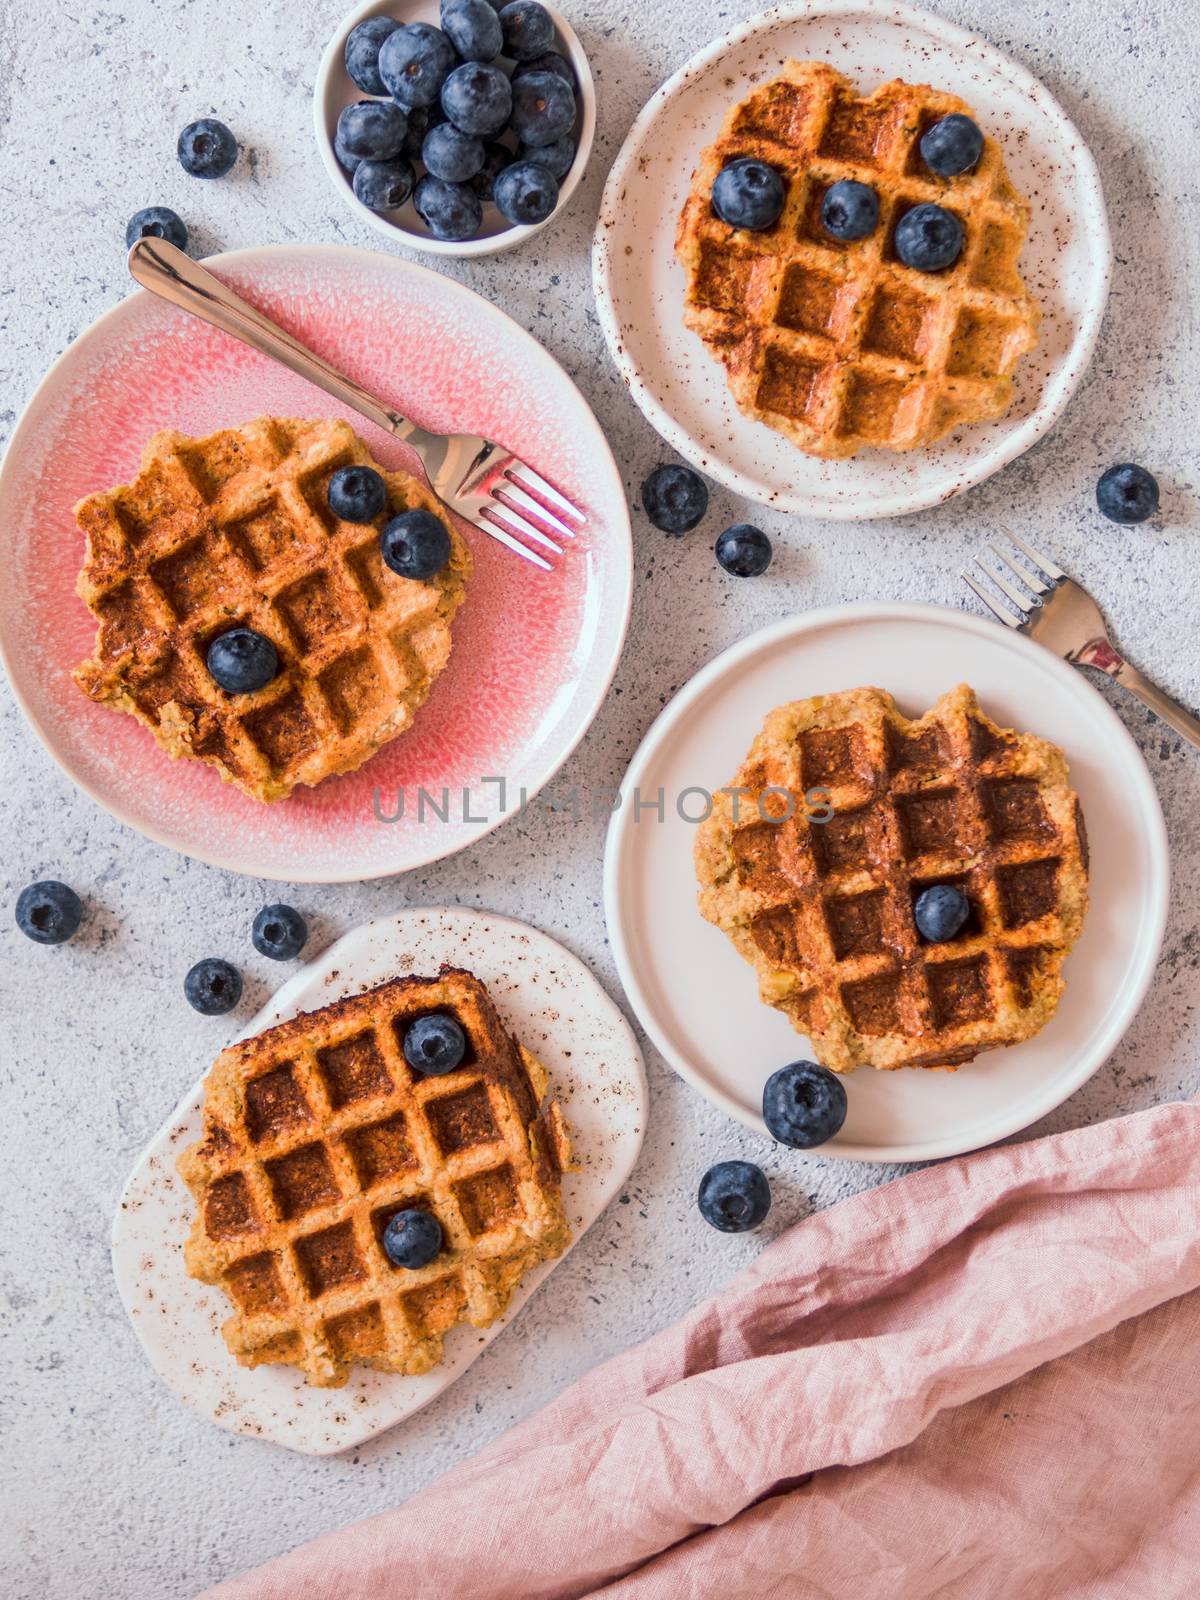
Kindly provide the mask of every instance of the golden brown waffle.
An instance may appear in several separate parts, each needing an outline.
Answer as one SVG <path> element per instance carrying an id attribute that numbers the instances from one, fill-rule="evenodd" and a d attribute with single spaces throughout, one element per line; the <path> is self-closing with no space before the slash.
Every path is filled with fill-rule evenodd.
<path id="1" fill-rule="evenodd" d="M 676 251 L 688 274 L 684 319 L 726 366 L 729 386 L 742 411 L 778 430 L 811 455 L 846 458 L 866 445 L 902 451 L 928 444 L 960 425 L 1003 416 L 1013 400 L 1013 373 L 1020 356 L 1034 346 L 1040 313 L 1020 277 L 1017 262 L 1028 228 L 1029 205 L 1011 186 L 999 148 L 990 137 L 975 171 L 943 180 L 925 168 L 917 144 L 929 126 L 950 112 L 972 113 L 958 97 L 895 80 L 860 98 L 844 76 L 825 63 L 790 61 L 780 75 L 756 89 L 729 112 L 714 143 L 701 156 L 678 227 Z M 788 189 L 783 213 L 771 230 L 753 232 L 731 228 L 715 216 L 710 199 L 714 179 L 729 160 L 758 158 L 779 171 Z M 925 273 L 902 266 L 892 247 L 895 225 L 906 211 L 927 201 L 957 213 L 966 235 L 959 262 L 941 273 Z M 871 185 L 880 197 L 880 222 L 868 239 L 839 243 L 820 226 L 820 207 L 828 187 L 846 177 Z"/>
<path id="2" fill-rule="evenodd" d="M 464 542 L 451 527 L 452 557 L 444 571 L 425 582 L 399 577 L 382 564 L 377 541 L 382 521 L 404 509 L 421 506 L 446 520 L 429 488 L 407 473 L 383 471 L 345 421 L 266 418 L 196 440 L 168 430 L 150 439 L 134 483 L 87 497 L 75 510 L 87 547 L 77 590 L 99 622 L 93 656 L 75 670 L 75 680 L 89 697 L 139 718 L 171 756 L 199 758 L 255 799 L 270 801 L 361 765 L 373 752 L 405 731 L 450 656 L 452 619 L 463 598 L 472 563 Z M 275 643 L 281 669 L 271 684 L 251 694 L 229 695 L 212 680 L 204 660 L 213 637 L 241 624 L 252 627 Z M 339 521 L 328 508 L 325 488 L 334 469 L 353 463 L 375 466 L 388 484 L 389 508 L 374 526 Z"/>
<path id="3" fill-rule="evenodd" d="M 1051 1018 L 1063 990 L 1062 965 L 1079 934 L 1087 904 L 1087 853 L 1081 812 L 1061 750 L 1036 736 L 1001 729 L 984 715 L 971 688 L 960 684 L 916 722 L 902 717 L 888 693 L 867 687 L 795 702 L 770 712 L 733 784 L 743 794 L 720 793 L 695 843 L 700 909 L 757 969 L 762 1000 L 784 1011 L 829 1069 L 954 1066 L 988 1049 L 1030 1038 Z M 919 892 L 935 883 L 961 886 L 972 908 L 965 929 L 952 941 L 928 944 L 917 932 L 912 911 Z"/>
<path id="4" fill-rule="evenodd" d="M 205 1083 L 204 1138 L 184 1152 L 178 1163 L 199 1207 L 185 1251 L 189 1275 L 222 1287 L 237 1309 L 222 1331 L 241 1364 L 281 1363 L 298 1366 L 314 1386 L 340 1386 L 354 1363 L 406 1374 L 424 1373 L 442 1359 L 444 1334 L 461 1321 L 485 1328 L 500 1315 L 524 1274 L 562 1251 L 571 1238 L 560 1198 L 560 1177 L 570 1155 L 565 1125 L 557 1103 L 542 1104 L 547 1076 L 535 1059 L 507 1035 L 485 987 L 469 973 L 444 966 L 438 979 L 402 978 L 279 1025 L 222 1052 Z M 408 1068 L 401 1044 L 408 1023 L 435 1010 L 452 1013 L 467 1034 L 468 1053 L 458 1070 L 440 1077 L 421 1077 Z M 383 1252 L 381 1237 L 393 1213 L 414 1207 L 433 1211 L 444 1229 L 445 1248 L 431 1265 L 416 1271 L 395 1267 Z"/>

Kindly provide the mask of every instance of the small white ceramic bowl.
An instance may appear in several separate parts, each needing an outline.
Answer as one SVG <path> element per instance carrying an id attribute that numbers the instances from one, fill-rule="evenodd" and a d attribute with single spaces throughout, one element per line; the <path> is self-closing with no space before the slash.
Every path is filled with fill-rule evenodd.
<path id="1" fill-rule="evenodd" d="M 376 213 L 356 199 L 351 180 L 334 155 L 334 139 L 338 117 L 344 107 L 365 96 L 344 70 L 345 39 L 358 23 L 373 16 L 390 16 L 402 22 L 423 21 L 439 25 L 439 0 L 367 0 L 344 17 L 326 47 L 317 73 L 313 101 L 315 130 L 320 155 L 333 186 L 345 203 L 361 218 L 397 245 L 437 255 L 459 257 L 481 256 L 513 248 L 547 225 L 566 205 L 578 185 L 591 154 L 596 120 L 595 90 L 587 57 L 575 32 L 555 6 L 545 5 L 555 24 L 557 50 L 572 64 L 577 82 L 576 158 L 561 184 L 558 205 L 546 222 L 525 226 L 508 223 L 492 203 L 485 203 L 480 233 L 466 241 L 450 241 L 434 238 L 414 209 L 411 200 L 394 213 Z"/>

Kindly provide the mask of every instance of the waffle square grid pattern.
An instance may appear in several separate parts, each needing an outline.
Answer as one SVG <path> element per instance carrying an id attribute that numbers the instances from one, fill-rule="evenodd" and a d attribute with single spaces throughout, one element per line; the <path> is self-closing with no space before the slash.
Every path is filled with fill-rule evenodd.
<path id="1" fill-rule="evenodd" d="M 390 1371 L 419 1375 L 442 1360 L 444 1335 L 460 1321 L 486 1327 L 500 1315 L 524 1273 L 563 1251 L 570 1237 L 558 1186 L 571 1152 L 558 1104 L 543 1102 L 548 1080 L 538 1062 L 507 1035 L 484 986 L 469 973 L 444 967 L 438 979 L 403 978 L 297 1018 L 222 1052 L 206 1084 L 203 1139 L 184 1152 L 178 1164 L 199 1208 L 185 1252 L 190 1275 L 223 1288 L 237 1309 L 223 1329 L 227 1344 L 243 1364 L 293 1363 L 314 1386 L 339 1386 L 357 1362 Z M 439 1078 L 416 1075 L 403 1057 L 403 1035 L 412 1020 L 435 1011 L 450 1012 L 464 1029 L 469 1047 L 460 1068 Z M 415 1208 L 431 1210 L 443 1227 L 444 1249 L 430 1266 L 414 1270 L 395 1267 L 383 1251 L 382 1235 L 395 1211 Z"/>
<path id="2" fill-rule="evenodd" d="M 1080 933 L 1087 900 L 1087 859 L 1082 817 L 1061 750 L 1034 736 L 999 728 L 981 712 L 973 692 L 964 684 L 941 698 L 921 720 L 910 723 L 880 689 L 861 689 L 793 703 L 770 713 L 733 785 L 741 794 L 721 793 L 695 844 L 701 914 L 724 930 L 759 973 L 761 999 L 784 1010 L 827 1068 L 954 1067 L 985 1050 L 1033 1036 L 1054 1012 L 1063 988 L 1062 963 Z M 935 945 L 921 939 L 912 912 L 919 893 L 936 883 L 961 886 L 971 906 L 968 924 L 954 940 Z"/>
<path id="3" fill-rule="evenodd" d="M 420 506 L 447 520 L 433 493 L 411 474 L 384 471 L 345 421 L 264 418 L 202 439 L 162 431 L 150 440 L 134 483 L 87 497 L 75 511 L 88 545 L 78 589 L 99 623 L 93 657 L 75 669 L 76 682 L 89 697 L 138 717 L 171 755 L 202 759 L 256 800 L 271 801 L 360 765 L 379 747 L 405 731 L 450 656 L 452 619 L 464 596 L 472 562 L 464 542 L 451 527 L 452 556 L 444 571 L 423 582 L 398 576 L 382 564 L 378 530 L 386 517 Z M 211 679 L 204 656 L 214 636 L 245 625 L 272 640 L 281 666 L 272 683 L 251 694 L 229 695 Z M 353 463 L 375 467 L 388 485 L 389 507 L 373 525 L 342 522 L 330 511 L 325 490 L 334 470 Z"/>
<path id="4" fill-rule="evenodd" d="M 960 98 L 896 80 L 861 98 L 847 79 L 825 63 L 791 61 L 779 76 L 757 89 L 730 111 L 716 140 L 701 156 L 677 230 L 677 253 L 688 274 L 684 321 L 726 365 L 729 386 L 739 407 L 816 456 L 841 458 L 868 446 L 903 451 L 928 444 L 962 424 L 1001 417 L 1012 405 L 1016 362 L 1035 344 L 1040 313 L 1019 275 L 1018 258 L 1028 230 L 1029 205 L 1011 186 L 998 145 L 989 137 L 976 169 L 953 178 L 937 178 L 921 161 L 918 142 L 932 124 L 950 112 L 972 113 Z M 714 214 L 711 203 L 712 183 L 729 160 L 759 158 L 784 176 L 788 198 L 775 226 L 760 233 L 730 228 Z M 893 249 L 895 226 L 908 209 L 929 201 L 954 212 L 963 225 L 966 243 L 957 263 L 943 272 L 925 273 L 903 266 Z M 848 244 L 829 236 L 819 221 L 824 194 L 837 181 L 849 178 L 870 185 L 880 197 L 881 220 L 869 238 Z"/>

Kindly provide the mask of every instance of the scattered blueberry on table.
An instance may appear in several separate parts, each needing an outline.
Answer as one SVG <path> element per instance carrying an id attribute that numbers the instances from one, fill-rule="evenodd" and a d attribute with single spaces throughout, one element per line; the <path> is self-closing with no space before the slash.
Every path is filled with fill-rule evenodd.
<path id="1" fill-rule="evenodd" d="M 924 133 L 919 142 L 920 154 L 929 170 L 939 177 L 953 177 L 972 170 L 977 166 L 984 150 L 984 137 L 980 128 L 970 117 L 960 113 L 952 113 L 936 122 Z"/>
<path id="2" fill-rule="evenodd" d="M 252 942 L 259 953 L 273 960 L 282 961 L 290 960 L 299 954 L 308 938 L 308 928 L 303 916 L 294 908 L 282 902 L 264 907 L 257 915 L 252 926 Z"/>
<path id="3" fill-rule="evenodd" d="M 242 993 L 242 977 L 238 970 L 229 962 L 219 958 L 205 958 L 194 965 L 187 973 L 184 982 L 184 992 L 189 1004 L 197 1011 L 206 1015 L 218 1015 L 226 1013 L 237 1005 Z"/>
<path id="4" fill-rule="evenodd" d="M 894 231 L 894 245 L 897 256 L 904 265 L 919 271 L 932 273 L 947 269 L 956 262 L 962 251 L 964 236 L 963 226 L 957 215 L 933 203 L 921 203 L 903 214 Z"/>
<path id="5" fill-rule="evenodd" d="M 383 513 L 387 504 L 387 489 L 383 478 L 376 470 L 363 464 L 338 468 L 331 476 L 327 488 L 327 500 L 332 513 L 341 520 L 356 523 L 370 523 Z"/>
<path id="6" fill-rule="evenodd" d="M 441 1076 L 453 1071 L 459 1066 L 466 1054 L 467 1043 L 464 1031 L 455 1018 L 445 1013 L 433 1013 L 416 1019 L 407 1029 L 403 1043 L 403 1053 L 410 1067 L 423 1076 Z"/>
<path id="7" fill-rule="evenodd" d="M 443 1230 L 438 1220 L 432 1213 L 417 1209 L 397 1211 L 389 1220 L 383 1232 L 382 1241 L 384 1252 L 394 1266 L 410 1270 L 417 1270 L 433 1263 L 443 1247 Z"/>
<path id="8" fill-rule="evenodd" d="M 126 248 L 130 249 L 140 238 L 147 237 L 165 240 L 181 250 L 187 250 L 188 235 L 186 225 L 174 210 L 161 206 L 152 206 L 138 210 L 128 222 L 125 237 Z"/>
<path id="9" fill-rule="evenodd" d="M 718 218 L 733 227 L 750 231 L 763 231 L 773 226 L 782 213 L 786 194 L 784 182 L 776 170 L 764 162 L 754 158 L 738 158 L 728 163 L 717 176 L 712 188 L 712 207 Z"/>
<path id="10" fill-rule="evenodd" d="M 847 1098 L 845 1086 L 837 1074 L 813 1062 L 799 1061 L 780 1068 L 768 1079 L 763 1092 L 763 1116 L 769 1132 L 778 1142 L 794 1148 L 813 1148 L 831 1139 L 842 1128 L 847 1112 Z"/>
<path id="11" fill-rule="evenodd" d="M 219 687 L 232 694 L 252 693 L 264 687 L 273 680 L 278 670 L 278 654 L 271 640 L 251 628 L 239 627 L 217 636 L 209 645 L 206 656 L 206 663 L 210 674 Z"/>
<path id="12" fill-rule="evenodd" d="M 1108 468 L 1097 482 L 1096 497 L 1098 508 L 1105 517 L 1120 524 L 1130 525 L 1142 522 L 1155 514 L 1159 506 L 1159 486 L 1152 474 L 1141 466 L 1131 463 L 1121 463 Z"/>
<path id="13" fill-rule="evenodd" d="M 659 530 L 674 536 L 682 535 L 697 526 L 707 512 L 709 496 L 704 480 L 690 468 L 675 464 L 656 467 L 645 479 L 641 488 L 642 505 L 651 523 Z"/>
<path id="14" fill-rule="evenodd" d="M 16 905 L 15 916 L 18 927 L 23 934 L 34 942 L 47 945 L 61 944 L 71 939 L 79 928 L 83 914 L 83 905 L 78 895 L 67 885 L 57 880 L 43 880 L 30 885 L 20 892 Z"/>
<path id="15" fill-rule="evenodd" d="M 361 203 L 380 213 L 394 212 L 409 201 L 434 238 L 458 242 L 473 238 L 484 224 L 483 205 L 495 204 L 504 220 L 518 226 L 545 222 L 557 205 L 560 187 L 576 159 L 577 82 L 573 67 L 558 50 L 553 20 L 539 0 L 516 0 L 502 7 L 491 0 L 441 0 L 440 27 L 376 16 L 357 24 L 345 39 L 344 65 L 351 82 L 368 97 L 341 111 L 334 138 L 334 152 Z"/>
<path id="16" fill-rule="evenodd" d="M 941 943 L 954 939 L 967 923 L 970 912 L 970 903 L 965 893 L 958 886 L 941 884 L 928 887 L 917 896 L 914 905 L 914 919 L 918 931 L 925 940 L 932 943 Z"/>
<path id="17" fill-rule="evenodd" d="M 773 557 L 773 548 L 770 539 L 761 529 L 749 524 L 738 524 L 726 529 L 719 535 L 714 547 L 717 561 L 724 570 L 735 577 L 757 577 L 767 570 Z"/>
<path id="18" fill-rule="evenodd" d="M 184 170 L 191 176 L 203 179 L 215 179 L 225 175 L 236 163 L 238 152 L 237 141 L 229 128 L 222 122 L 214 118 L 204 118 L 187 125 L 180 133 L 177 144 L 178 159 Z"/>
<path id="19" fill-rule="evenodd" d="M 822 226 L 832 237 L 843 242 L 853 242 L 868 237 L 878 225 L 880 211 L 878 194 L 868 185 L 849 178 L 833 183 L 823 196 L 820 213 Z"/>
<path id="20" fill-rule="evenodd" d="M 707 1171 L 701 1181 L 698 1193 L 698 1207 L 705 1221 L 721 1232 L 738 1233 L 755 1228 L 764 1220 L 770 1208 L 771 1198 L 768 1182 L 762 1170 L 754 1164 L 743 1160 L 731 1160 L 718 1163 Z"/>

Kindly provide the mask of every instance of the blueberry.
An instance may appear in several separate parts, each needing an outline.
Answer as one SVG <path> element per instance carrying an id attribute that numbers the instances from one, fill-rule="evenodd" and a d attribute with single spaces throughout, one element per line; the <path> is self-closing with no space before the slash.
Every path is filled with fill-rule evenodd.
<path id="1" fill-rule="evenodd" d="M 500 173 L 494 183 L 494 202 L 505 219 L 517 225 L 530 225 L 544 222 L 553 212 L 558 200 L 558 182 L 548 167 L 528 159 L 514 161 Z"/>
<path id="2" fill-rule="evenodd" d="M 485 157 L 483 141 L 476 137 L 462 132 L 449 122 L 445 122 L 429 131 L 422 146 L 422 159 L 427 169 L 434 177 L 453 183 L 465 183 L 481 171 Z"/>
<path id="3" fill-rule="evenodd" d="M 456 68 L 447 78 L 441 91 L 441 105 L 447 117 L 463 132 L 485 137 L 499 133 L 507 124 L 512 108 L 512 89 L 508 77 L 494 65 L 470 62 Z"/>
<path id="4" fill-rule="evenodd" d="M 388 522 L 380 535 L 381 557 L 390 570 L 404 577 L 423 580 L 432 577 L 442 570 L 450 559 L 452 548 L 450 537 L 445 526 L 437 516 L 420 507 L 402 513 Z"/>
<path id="5" fill-rule="evenodd" d="M 344 49 L 344 60 L 347 73 L 355 85 L 368 95 L 384 96 L 388 91 L 379 73 L 378 60 L 382 42 L 401 25 L 390 17 L 371 17 L 357 24 L 347 37 Z"/>
<path id="6" fill-rule="evenodd" d="M 449 240 L 463 240 L 473 237 L 478 231 L 482 221 L 482 209 L 479 198 L 466 186 L 449 183 L 427 174 L 417 183 L 413 198 L 414 206 L 434 237 Z"/>
<path id="7" fill-rule="evenodd" d="M 717 176 L 712 189 L 712 206 L 717 217 L 732 227 L 755 231 L 767 230 L 778 220 L 784 205 L 786 190 L 783 180 L 774 168 L 755 158 L 739 158 L 726 165 Z"/>
<path id="8" fill-rule="evenodd" d="M 352 176 L 363 159 L 347 151 L 339 135 L 335 133 L 334 144 L 334 150 L 336 158 L 345 171 Z"/>
<path id="9" fill-rule="evenodd" d="M 901 262 L 911 268 L 925 272 L 937 272 L 950 267 L 959 257 L 963 244 L 963 226 L 956 214 L 934 204 L 924 203 L 912 208 L 902 216 L 894 231 L 894 248 Z"/>
<path id="10" fill-rule="evenodd" d="M 388 92 L 404 107 L 428 106 L 435 102 L 447 77 L 455 65 L 455 51 L 450 41 L 441 30 L 427 23 L 417 22 L 400 26 L 383 41 L 378 58 L 379 74 Z"/>
<path id="11" fill-rule="evenodd" d="M 343 109 L 338 119 L 335 138 L 346 152 L 363 160 L 380 161 L 390 160 L 401 152 L 407 129 L 405 110 L 391 101 L 379 100 L 362 100 Z"/>
<path id="12" fill-rule="evenodd" d="M 531 73 L 544 71 L 554 73 L 570 85 L 573 91 L 577 90 L 577 79 L 573 66 L 559 52 L 551 50 L 529 60 L 518 62 L 512 74 L 512 80 L 514 84 Z"/>
<path id="13" fill-rule="evenodd" d="M 219 958 L 206 958 L 195 964 L 188 972 L 184 981 L 185 997 L 194 1009 L 206 1015 L 219 1015 L 228 1012 L 237 1005 L 242 993 L 242 976 L 231 963 Z"/>
<path id="14" fill-rule="evenodd" d="M 960 113 L 953 113 L 933 124 L 922 137 L 919 144 L 920 153 L 927 167 L 939 177 L 952 177 L 971 170 L 978 164 L 984 148 L 984 137 L 978 125 L 969 117 Z"/>
<path id="15" fill-rule="evenodd" d="M 374 211 L 383 212 L 399 209 L 413 193 L 415 177 L 411 163 L 403 155 L 384 160 L 363 160 L 353 174 L 353 187 L 356 198 Z"/>
<path id="16" fill-rule="evenodd" d="M 43 880 L 30 885 L 20 893 L 16 906 L 16 922 L 21 932 L 35 942 L 48 945 L 59 944 L 71 939 L 79 927 L 83 913 L 83 905 L 77 894 L 68 886 L 58 880 Z"/>
<path id="17" fill-rule="evenodd" d="M 530 73 L 512 85 L 512 107 L 509 126 L 526 145 L 539 146 L 551 144 L 571 130 L 576 118 L 575 94 L 571 86 L 553 72 Z"/>
<path id="18" fill-rule="evenodd" d="M 763 1116 L 770 1134 L 779 1142 L 795 1148 L 812 1148 L 832 1138 L 843 1125 L 847 1110 L 846 1090 L 838 1075 L 810 1061 L 800 1061 L 783 1067 L 771 1075 L 763 1090 Z"/>
<path id="19" fill-rule="evenodd" d="M 513 151 L 505 145 L 489 139 L 484 146 L 484 164 L 480 171 L 470 182 L 469 187 L 481 201 L 492 201 L 494 197 L 494 186 L 497 175 L 515 160 Z"/>
<path id="20" fill-rule="evenodd" d="M 302 915 L 289 905 L 279 903 L 265 906 L 257 915 L 252 926 L 252 942 L 259 953 L 274 960 L 285 961 L 297 956 L 308 938 L 308 927 Z"/>
<path id="21" fill-rule="evenodd" d="M 1108 468 L 1099 479 L 1096 490 L 1097 505 L 1104 516 L 1120 524 L 1134 524 L 1142 522 L 1155 514 L 1159 506 L 1159 487 L 1155 478 L 1144 468 L 1132 463 L 1124 463 Z"/>
<path id="22" fill-rule="evenodd" d="M 680 535 L 696 527 L 706 514 L 709 497 L 706 484 L 691 468 L 669 463 L 656 468 L 645 479 L 641 488 L 642 505 L 651 523 L 660 530 L 672 535 Z"/>
<path id="23" fill-rule="evenodd" d="M 238 627 L 214 638 L 208 646 L 206 660 L 209 673 L 220 688 L 229 693 L 238 694 L 254 692 L 272 681 L 278 669 L 278 653 L 270 639 L 247 627 Z"/>
<path id="24" fill-rule="evenodd" d="M 441 1076 L 456 1070 L 466 1054 L 467 1042 L 463 1029 L 454 1017 L 446 1013 L 434 1013 L 417 1018 L 408 1028 L 404 1036 L 403 1051 L 406 1060 L 413 1070 L 424 1076 Z"/>
<path id="25" fill-rule="evenodd" d="M 839 241 L 852 242 L 868 237 L 876 228 L 880 213 L 879 200 L 874 188 L 854 180 L 847 179 L 836 182 L 826 191 L 821 204 L 821 223 L 826 232 Z"/>
<path id="26" fill-rule="evenodd" d="M 503 46 L 503 30 L 495 8 L 486 0 L 441 0 L 440 12 L 442 27 L 460 57 L 469 61 L 490 62 L 500 54 Z"/>
<path id="27" fill-rule="evenodd" d="M 756 577 L 765 572 L 771 563 L 773 550 L 769 537 L 760 529 L 752 525 L 740 524 L 729 527 L 718 536 L 714 549 L 719 564 L 726 572 L 739 577 Z"/>
<path id="28" fill-rule="evenodd" d="M 227 126 L 215 118 L 203 118 L 186 126 L 179 136 L 177 147 L 178 158 L 185 171 L 192 176 L 205 179 L 219 178 L 229 171 L 237 161 L 238 149 L 236 140 Z"/>
<path id="29" fill-rule="evenodd" d="M 914 902 L 914 918 L 918 931 L 926 941 L 937 943 L 950 941 L 964 928 L 970 913 L 970 903 L 965 893 L 958 886 L 942 884 L 923 889 Z"/>
<path id="30" fill-rule="evenodd" d="M 353 465 L 336 469 L 330 478 L 327 489 L 327 500 L 332 513 L 341 520 L 356 523 L 370 523 L 383 513 L 387 504 L 387 487 L 381 475 L 369 466 Z"/>
<path id="31" fill-rule="evenodd" d="M 536 0 L 514 0 L 502 8 L 498 16 L 503 30 L 504 54 L 516 62 L 527 61 L 539 55 L 552 50 L 555 43 L 554 23 L 548 11 Z"/>
<path id="32" fill-rule="evenodd" d="M 403 154 L 414 161 L 420 160 L 425 136 L 432 128 L 441 125 L 447 121 L 445 114 L 440 107 L 440 103 L 435 101 L 432 105 L 425 107 L 413 107 L 407 113 L 409 127 L 403 148 Z"/>
<path id="33" fill-rule="evenodd" d="M 739 1233 L 755 1228 L 765 1219 L 771 1204 L 770 1190 L 766 1177 L 759 1167 L 747 1161 L 733 1160 L 717 1163 L 706 1172 L 699 1185 L 698 1204 L 703 1219 L 722 1232 Z"/>
<path id="34" fill-rule="evenodd" d="M 393 1265 L 410 1270 L 418 1270 L 433 1262 L 443 1247 L 443 1230 L 437 1218 L 430 1212 L 417 1209 L 407 1209 L 394 1213 L 385 1227 L 382 1238 L 384 1252 Z"/>
<path id="35" fill-rule="evenodd" d="M 125 235 L 125 245 L 128 250 L 141 238 L 148 237 L 165 240 L 181 250 L 186 250 L 188 238 L 187 228 L 180 217 L 170 207 L 152 206 L 140 210 L 133 215 L 127 224 Z"/>
<path id="36" fill-rule="evenodd" d="M 560 183 L 573 165 L 576 153 L 576 147 L 572 134 L 566 133 L 551 144 L 533 147 L 522 145 L 519 152 L 519 159 L 532 161 L 547 168 Z"/>

